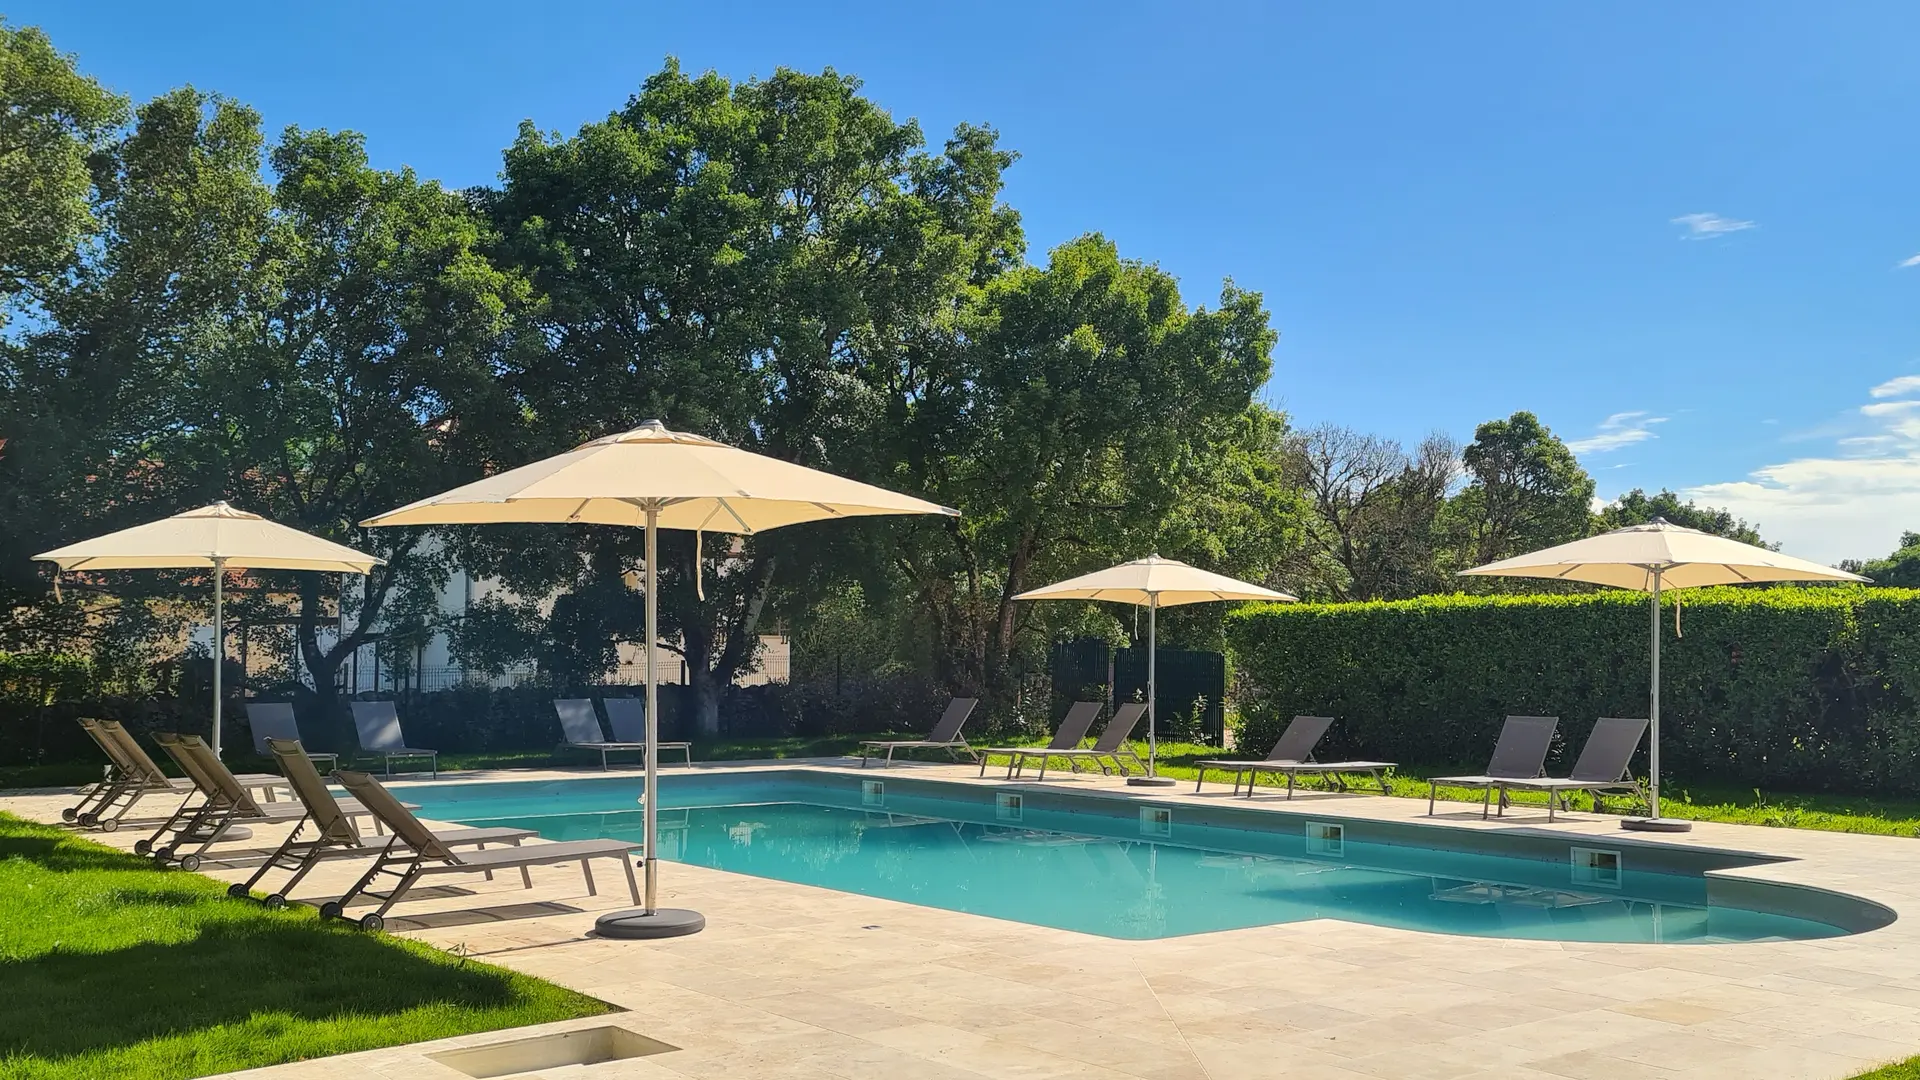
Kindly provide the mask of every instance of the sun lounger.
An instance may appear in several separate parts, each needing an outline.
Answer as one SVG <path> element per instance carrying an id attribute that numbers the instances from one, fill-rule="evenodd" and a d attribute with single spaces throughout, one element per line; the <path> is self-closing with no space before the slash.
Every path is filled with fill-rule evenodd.
<path id="1" fill-rule="evenodd" d="M 155 793 L 188 795 L 196 789 L 191 778 L 169 778 L 123 726 L 116 721 L 83 718 L 78 721 L 108 757 L 111 768 L 101 783 L 93 787 L 76 806 L 63 811 L 63 818 L 81 825 L 109 832 L 116 830 L 127 814 L 145 795 Z M 270 802 L 277 790 L 285 787 L 284 778 L 265 774 L 245 774 L 236 778 L 241 784 L 260 793 Z"/>
<path id="2" fill-rule="evenodd" d="M 1292 798 L 1298 776 L 1302 774 L 1327 776 L 1338 790 L 1346 790 L 1344 774 L 1367 772 L 1385 795 L 1388 789 L 1381 772 L 1395 763 L 1372 761 L 1315 762 L 1312 752 L 1334 721 L 1331 717 L 1295 715 L 1266 758 L 1260 761 L 1234 760 L 1205 760 L 1198 762 L 1195 792 L 1199 792 L 1207 769 L 1234 772 L 1234 794 L 1238 794 L 1243 780 L 1246 787 L 1246 797 L 1251 799 L 1258 775 L 1262 773 L 1284 774 L 1287 782 L 1287 798 Z"/>
<path id="3" fill-rule="evenodd" d="M 297 742 L 301 740 L 292 703 L 251 702 L 246 704 L 245 709 L 255 751 L 262 757 L 270 757 L 269 739 Z M 306 752 L 304 756 L 312 760 L 316 767 L 325 766 L 329 771 L 338 765 L 338 755 L 324 752 Z"/>
<path id="4" fill-rule="evenodd" d="M 945 749 L 956 761 L 963 752 L 970 760 L 979 761 L 980 757 L 959 733 L 978 703 L 978 698 L 952 698 L 940 719 L 926 738 L 914 740 L 872 740 L 861 743 L 861 767 L 866 768 L 870 756 L 884 749 L 886 764 L 890 766 L 894 751 L 900 749 Z"/>
<path id="5" fill-rule="evenodd" d="M 1144 703 L 1127 703 L 1119 706 L 1094 745 L 1089 748 L 1070 748 L 1050 749 L 1041 758 L 1038 779 L 1043 781 L 1050 758 L 1063 757 L 1071 763 L 1084 760 L 1097 764 L 1103 773 L 1109 772 L 1108 763 L 1112 763 L 1112 770 L 1123 776 L 1127 775 L 1127 761 L 1139 768 L 1143 775 L 1146 771 L 1145 766 L 1125 743 L 1147 710 Z M 1013 775 L 1018 775 L 1020 770 L 1016 768 Z"/>
<path id="6" fill-rule="evenodd" d="M 603 771 L 608 769 L 607 753 L 621 751 L 645 752 L 645 742 L 620 742 L 608 741 L 603 734 L 591 699 L 555 699 L 553 704 L 561 725 L 564 737 L 559 746 L 563 749 L 579 749 L 600 753 Z"/>
<path id="7" fill-rule="evenodd" d="M 470 874 L 505 869 L 520 869 L 524 885 L 531 885 L 528 867 L 579 861 L 589 894 L 597 894 L 589 863 L 594 858 L 617 858 L 625 870 L 633 903 L 642 903 L 630 857 L 641 845 L 606 839 L 555 842 L 457 853 L 420 822 L 370 774 L 342 770 L 334 778 L 386 825 L 393 837 L 364 875 L 341 897 L 320 906 L 322 918 L 343 918 L 346 906 L 362 893 L 381 901 L 377 910 L 357 920 L 362 929 L 377 931 L 385 927 L 385 915 L 422 877 L 449 873 Z M 368 886 L 384 875 L 398 880 L 385 895 L 371 890 Z"/>
<path id="8" fill-rule="evenodd" d="M 386 775 L 391 776 L 392 761 L 424 758 L 430 761 L 433 777 L 437 779 L 437 750 L 407 747 L 394 704 L 390 701 L 351 701 L 350 706 L 359 740 L 364 751 L 384 758 Z"/>
<path id="9" fill-rule="evenodd" d="M 1545 791 L 1549 794 L 1548 821 L 1554 820 L 1555 802 L 1567 809 L 1569 793 L 1587 791 L 1593 796 L 1595 812 L 1599 812 L 1601 792 L 1628 790 L 1644 802 L 1646 794 L 1639 780 L 1630 774 L 1631 761 L 1650 724 L 1646 719 L 1602 718 L 1597 721 L 1568 777 L 1508 780 L 1503 786 L 1512 789 Z"/>
<path id="10" fill-rule="evenodd" d="M 616 742 L 633 745 L 637 749 L 644 751 L 646 741 L 646 710 L 644 697 L 608 697 L 603 699 L 610 725 Z M 658 743 L 656 751 L 677 750 L 683 753 L 686 765 L 691 766 L 691 743 L 686 741 L 663 741 Z"/>
<path id="11" fill-rule="evenodd" d="M 276 758 L 298 801 L 306 811 L 286 840 L 247 881 L 229 886 L 228 895 L 241 898 L 250 897 L 254 888 L 273 870 L 289 870 L 292 875 L 263 899 L 268 908 L 284 907 L 288 893 L 320 862 L 327 859 L 380 854 L 384 846 L 367 846 L 353 822 L 340 805 L 297 740 L 267 739 L 268 751 Z M 433 835 L 447 847 L 472 846 L 484 849 L 487 844 L 517 844 L 536 835 L 532 830 L 502 827 L 438 830 Z"/>
<path id="12" fill-rule="evenodd" d="M 136 854 L 152 855 L 160 862 L 177 862 L 184 869 L 196 871 L 207 848 L 222 838 L 232 826 L 244 823 L 281 823 L 300 820 L 306 811 L 298 802 L 257 803 L 248 788 L 223 765 L 199 736 L 155 733 L 154 740 L 189 776 L 197 790 L 152 836 L 135 844 Z M 345 814 L 366 814 L 364 808 L 348 799 L 339 805 Z M 275 777 L 281 785 L 289 784 L 285 778 Z"/>
<path id="13" fill-rule="evenodd" d="M 1481 775 L 1430 778 L 1429 816 L 1433 815 L 1437 788 L 1441 784 L 1482 788 L 1487 793 L 1483 803 L 1483 818 L 1487 817 L 1494 792 L 1499 791 L 1501 815 L 1508 804 L 1506 789 L 1517 781 L 1540 777 L 1558 722 L 1558 717 L 1508 716 L 1496 744 L 1486 773 Z"/>
<path id="14" fill-rule="evenodd" d="M 1074 702 L 1046 747 L 1012 747 L 988 748 L 979 752 L 980 775 L 984 776 L 989 757 L 1002 754 L 1008 758 L 1007 778 L 1012 779 L 1017 776 L 1028 759 L 1036 756 L 1040 757 L 1043 776 L 1047 755 L 1078 748 L 1103 707 L 1101 702 Z M 1079 758 L 1069 758 L 1069 765 L 1073 772 L 1079 772 Z"/>

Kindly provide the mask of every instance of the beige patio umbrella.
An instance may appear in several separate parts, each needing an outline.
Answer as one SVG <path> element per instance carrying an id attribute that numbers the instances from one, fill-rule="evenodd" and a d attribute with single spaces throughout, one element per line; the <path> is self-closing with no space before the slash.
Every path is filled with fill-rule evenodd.
<path id="1" fill-rule="evenodd" d="M 1017 594 L 1015 600 L 1085 600 L 1118 602 L 1149 608 L 1149 644 L 1147 700 L 1149 751 L 1147 776 L 1128 778 L 1131 785 L 1166 786 L 1174 781 L 1157 776 L 1157 610 L 1161 607 L 1210 602 L 1256 600 L 1295 602 L 1296 597 L 1155 555 Z"/>
<path id="2" fill-rule="evenodd" d="M 223 580 L 227 569 L 276 569 L 369 574 L 381 559 L 237 509 L 224 501 L 42 553 L 33 558 L 56 563 L 62 572 L 125 569 L 205 568 L 213 570 L 215 647 L 214 652 L 212 749 L 217 757 L 221 748 L 224 641 Z"/>
<path id="3" fill-rule="evenodd" d="M 531 522 L 612 524 L 645 528 L 646 665 L 645 842 L 645 907 L 638 912 L 617 912 L 597 920 L 598 931 L 608 936 L 663 937 L 697 932 L 705 922 L 696 912 L 657 908 L 657 697 L 654 644 L 657 640 L 657 530 L 663 528 L 745 534 L 816 520 L 892 514 L 959 515 L 952 509 L 794 464 L 750 453 L 697 435 L 668 430 L 658 421 L 648 421 L 636 429 L 589 442 L 567 452 L 507 471 L 362 521 L 367 526 L 434 525 Z"/>
<path id="4" fill-rule="evenodd" d="M 1462 575 L 1530 577 L 1584 582 L 1649 592 L 1651 600 L 1650 758 L 1649 817 L 1625 819 L 1622 827 L 1646 831 L 1686 831 L 1692 824 L 1682 819 L 1662 819 L 1659 812 L 1660 630 L 1660 599 L 1662 590 L 1745 583 L 1804 581 L 1868 581 L 1859 575 L 1657 519 L 1648 522 L 1462 571 Z"/>

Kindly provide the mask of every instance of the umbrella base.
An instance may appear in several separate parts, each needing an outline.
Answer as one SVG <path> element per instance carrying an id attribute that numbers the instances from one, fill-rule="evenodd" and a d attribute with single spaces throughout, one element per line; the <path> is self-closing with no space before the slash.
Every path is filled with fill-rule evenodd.
<path id="1" fill-rule="evenodd" d="M 649 914 L 639 907 L 609 913 L 598 918 L 595 924 L 595 934 L 600 937 L 626 939 L 658 939 L 691 935 L 705 928 L 705 918 L 699 912 L 683 909 L 659 908 Z"/>
<path id="2" fill-rule="evenodd" d="M 1173 778 L 1157 776 L 1132 776 L 1127 778 L 1126 782 L 1129 786 L 1144 787 L 1172 787 L 1176 782 Z"/>
<path id="3" fill-rule="evenodd" d="M 1620 823 L 1622 829 L 1632 831 L 1675 833 L 1691 831 L 1693 825 L 1692 821 L 1687 819 L 1649 818 L 1624 818 Z"/>

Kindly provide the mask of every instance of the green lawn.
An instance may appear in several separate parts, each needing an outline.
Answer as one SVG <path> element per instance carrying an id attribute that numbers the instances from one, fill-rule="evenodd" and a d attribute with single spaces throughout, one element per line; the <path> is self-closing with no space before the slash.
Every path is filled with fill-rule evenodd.
<path id="1" fill-rule="evenodd" d="M 196 874 L 157 868 L 150 862 L 54 829 L 0 813 L 0 1072 L 10 1080 L 87 1080 L 183 1078 L 613 1011 L 602 1002 L 532 978 L 459 958 L 420 943 L 324 924 L 304 906 L 276 912 L 224 896 L 225 884 Z"/>

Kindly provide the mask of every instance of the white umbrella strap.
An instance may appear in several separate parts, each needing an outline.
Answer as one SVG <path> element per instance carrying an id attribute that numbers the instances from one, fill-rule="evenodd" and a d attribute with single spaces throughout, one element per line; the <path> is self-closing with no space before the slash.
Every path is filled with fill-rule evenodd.
<path id="1" fill-rule="evenodd" d="M 1681 610 L 1682 602 L 1680 597 L 1676 595 L 1675 600 L 1675 626 L 1676 638 L 1680 638 L 1684 636 L 1681 629 Z"/>
<path id="2" fill-rule="evenodd" d="M 56 568 L 53 578 L 53 593 L 56 604 L 62 603 L 60 583 L 60 570 Z"/>
<path id="3" fill-rule="evenodd" d="M 696 591 L 699 601 L 704 602 L 702 545 L 703 547 L 703 531 L 696 528 L 696 544 L 695 557 L 696 579 Z"/>

